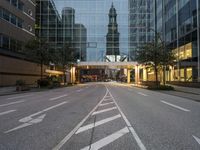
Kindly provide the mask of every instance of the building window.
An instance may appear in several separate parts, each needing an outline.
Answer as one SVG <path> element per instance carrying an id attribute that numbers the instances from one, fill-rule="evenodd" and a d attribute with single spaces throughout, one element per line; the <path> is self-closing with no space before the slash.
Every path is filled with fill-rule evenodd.
<path id="1" fill-rule="evenodd" d="M 8 21 L 10 21 L 10 14 L 5 10 L 3 10 L 3 18 Z"/>
<path id="2" fill-rule="evenodd" d="M 22 28 L 23 26 L 23 21 L 20 19 L 18 19 L 17 27 Z"/>
<path id="3" fill-rule="evenodd" d="M 5 36 L 4 36 L 2 38 L 2 47 L 6 49 L 9 49 L 9 40 L 10 42 L 9 37 Z"/>
<path id="4" fill-rule="evenodd" d="M 12 51 L 16 51 L 16 44 L 17 44 L 16 40 L 12 39 L 10 39 L 10 50 Z"/>
<path id="5" fill-rule="evenodd" d="M 0 18 L 3 18 L 3 11 L 0 7 Z"/>
<path id="6" fill-rule="evenodd" d="M 17 7 L 17 0 L 11 0 L 11 4 L 16 7 Z"/>
<path id="7" fill-rule="evenodd" d="M 11 14 L 11 23 L 15 25 L 16 25 L 17 20 L 16 16 L 15 16 Z"/>
<path id="8" fill-rule="evenodd" d="M 18 3 L 18 9 L 22 11 L 24 10 L 24 3 L 20 1 Z"/>
<path id="9" fill-rule="evenodd" d="M 0 34 L 0 49 L 2 46 L 2 34 Z"/>

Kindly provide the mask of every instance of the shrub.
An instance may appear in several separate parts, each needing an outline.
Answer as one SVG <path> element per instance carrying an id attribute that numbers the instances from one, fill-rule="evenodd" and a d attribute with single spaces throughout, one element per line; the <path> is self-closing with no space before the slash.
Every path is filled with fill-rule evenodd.
<path id="1" fill-rule="evenodd" d="M 49 86 L 50 83 L 48 79 L 41 79 L 37 81 L 38 85 L 41 87 L 45 87 Z"/>
<path id="2" fill-rule="evenodd" d="M 26 84 L 24 80 L 17 80 L 16 82 L 16 86 L 24 86 Z"/>
<path id="3" fill-rule="evenodd" d="M 153 86 L 148 86 L 148 89 L 153 90 L 174 90 L 174 87 L 166 85 L 161 85 L 157 87 Z"/>

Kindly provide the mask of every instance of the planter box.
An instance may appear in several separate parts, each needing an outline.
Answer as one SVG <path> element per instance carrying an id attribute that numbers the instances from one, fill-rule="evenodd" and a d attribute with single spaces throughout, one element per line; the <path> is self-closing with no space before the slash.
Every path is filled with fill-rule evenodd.
<path id="1" fill-rule="evenodd" d="M 27 86 L 16 86 L 16 91 L 27 91 L 31 89 Z"/>
<path id="2" fill-rule="evenodd" d="M 141 84 L 145 86 L 152 87 L 157 87 L 157 85 L 157 83 L 159 87 L 160 85 L 160 81 L 158 81 L 158 83 L 155 82 L 157 81 L 142 81 Z"/>

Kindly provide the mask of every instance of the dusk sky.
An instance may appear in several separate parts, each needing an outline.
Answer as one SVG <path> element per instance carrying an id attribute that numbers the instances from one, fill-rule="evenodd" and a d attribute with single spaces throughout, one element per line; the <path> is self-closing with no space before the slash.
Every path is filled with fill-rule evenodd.
<path id="1" fill-rule="evenodd" d="M 75 9 L 75 22 L 83 24 L 87 29 L 87 42 L 96 42 L 97 44 L 97 48 L 87 48 L 87 59 L 90 61 L 96 61 L 94 60 L 100 61 L 106 50 L 106 35 L 108 30 L 107 26 L 109 17 L 108 16 L 109 10 L 113 1 L 114 5 L 115 9 L 116 8 L 118 16 L 117 17 L 118 25 L 118 29 L 120 33 L 120 50 L 121 54 L 126 53 L 127 55 L 128 51 L 128 0 L 54 0 L 58 11 L 59 11 L 60 14 L 63 7 L 71 7 Z"/>

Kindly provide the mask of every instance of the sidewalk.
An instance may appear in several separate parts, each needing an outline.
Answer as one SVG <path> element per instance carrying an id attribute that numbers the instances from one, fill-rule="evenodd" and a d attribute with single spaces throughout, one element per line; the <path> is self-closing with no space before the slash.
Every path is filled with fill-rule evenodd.
<path id="1" fill-rule="evenodd" d="M 195 101 L 200 102 L 200 88 L 185 87 L 181 86 L 169 85 L 172 86 L 173 86 L 175 90 L 173 91 L 169 91 L 161 90 L 157 91 L 159 92 L 172 95 L 185 98 L 190 99 Z M 134 87 L 144 88 L 148 88 L 147 87 L 139 85 L 134 84 L 130 84 Z"/>
<path id="2" fill-rule="evenodd" d="M 4 95 L 8 95 L 17 93 L 20 93 L 16 91 L 16 87 L 14 86 L 12 87 L 0 87 L 0 96 Z"/>
<path id="3" fill-rule="evenodd" d="M 9 95 L 16 94 L 20 94 L 30 92 L 36 91 L 39 89 L 34 88 L 30 88 L 30 90 L 26 91 L 16 91 L 16 86 L 11 86 L 9 87 L 0 87 L 0 96 Z"/>
<path id="4" fill-rule="evenodd" d="M 173 86 L 176 92 L 177 91 L 187 93 L 198 95 L 200 95 L 200 88 L 184 87 L 180 86 L 171 85 L 169 86 Z"/>

